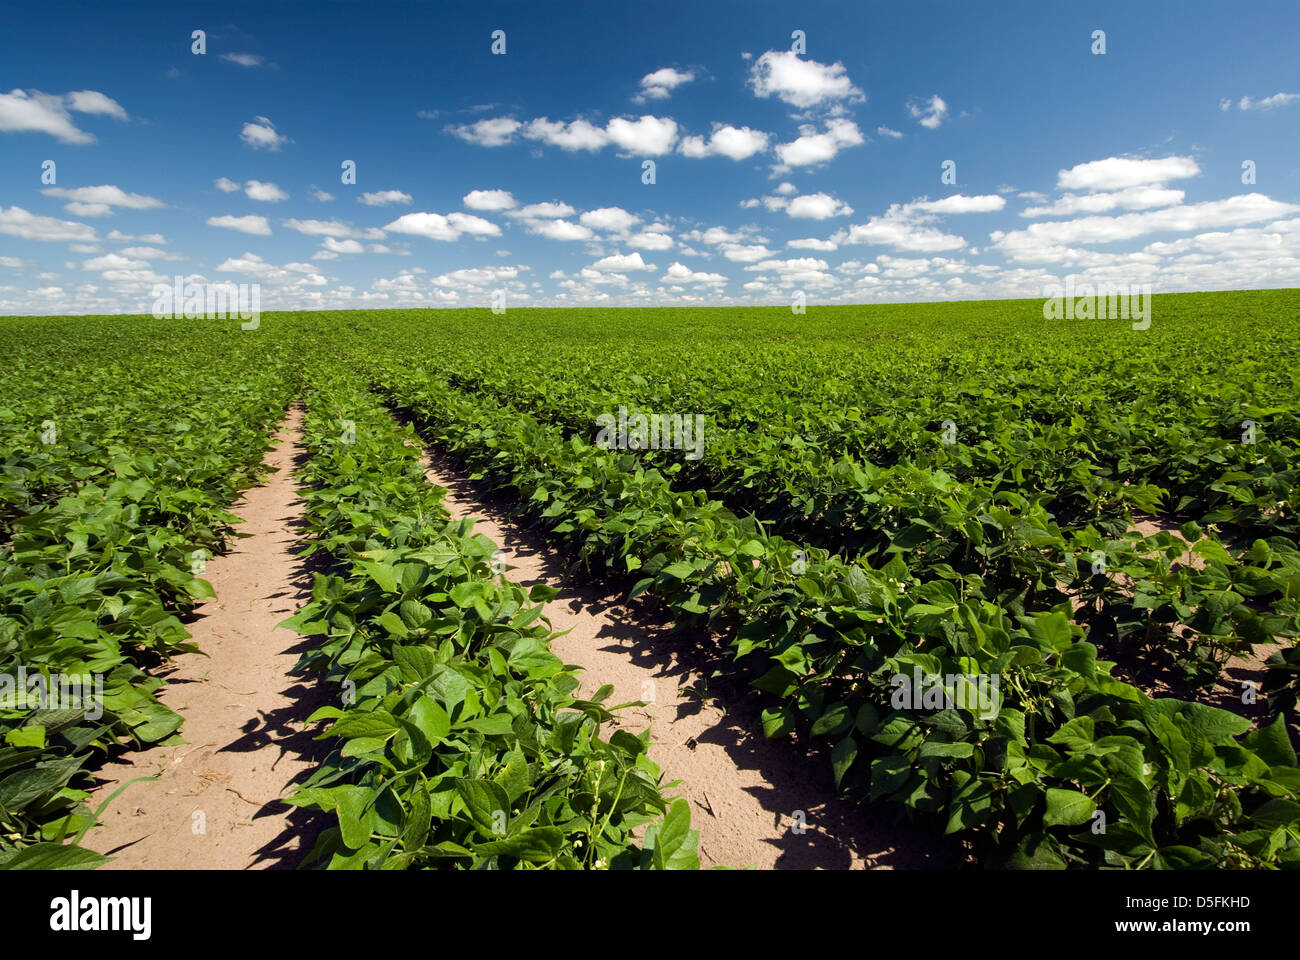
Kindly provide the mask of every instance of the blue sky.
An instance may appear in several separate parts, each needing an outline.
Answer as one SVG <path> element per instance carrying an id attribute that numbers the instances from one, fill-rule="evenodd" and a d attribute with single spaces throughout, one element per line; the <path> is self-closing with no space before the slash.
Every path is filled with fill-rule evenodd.
<path id="1" fill-rule="evenodd" d="M 648 4 L 7 4 L 0 70 L 0 313 L 149 312 L 153 286 L 178 274 L 203 282 L 261 283 L 263 309 L 490 305 L 493 290 L 505 290 L 507 306 L 786 303 L 800 290 L 811 304 L 1034 296 L 1069 274 L 1095 282 L 1150 282 L 1157 291 L 1300 286 L 1300 8 L 1296 4 L 1108 3 L 660 3 Z M 356 162 L 356 184 L 341 183 L 343 160 Z M 505 55 L 492 54 L 494 30 L 505 31 Z M 207 52 L 192 53 L 192 31 L 202 29 Z M 54 161 L 54 183 L 42 181 L 44 162 Z M 644 183 L 644 161 L 654 161 L 654 183 Z"/>

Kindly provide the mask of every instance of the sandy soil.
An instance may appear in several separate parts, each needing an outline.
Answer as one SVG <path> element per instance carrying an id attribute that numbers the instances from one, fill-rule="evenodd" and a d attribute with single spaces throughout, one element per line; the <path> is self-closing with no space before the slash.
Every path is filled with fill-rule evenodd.
<path id="1" fill-rule="evenodd" d="M 293 472 L 296 459 L 304 454 L 300 441 L 302 410 L 293 409 L 277 435 L 278 444 L 265 459 L 275 470 L 267 483 L 249 491 L 234 510 L 243 520 L 230 552 L 207 562 L 203 577 L 211 582 L 218 596 L 201 604 L 189 629 L 203 654 L 182 655 L 170 663 L 160 700 L 185 718 L 180 733 L 189 743 L 132 752 L 103 767 L 92 809 L 119 784 L 139 776 L 158 776 L 157 781 L 132 784 L 112 804 L 83 843 L 116 858 L 104 869 L 241 869 L 297 866 L 323 826 L 315 815 L 279 803 L 313 768 L 312 754 L 320 748 L 302 722 L 323 702 L 324 692 L 291 677 L 302 639 L 275 625 L 295 612 L 310 590 L 301 562 L 294 554 L 302 509 Z"/>
<path id="2" fill-rule="evenodd" d="M 859 808 L 837 800 L 826 755 L 803 756 L 790 741 L 767 741 L 751 704 L 727 702 L 727 712 L 687 691 L 709 672 L 687 639 L 669 632 L 672 625 L 645 603 L 622 604 L 620 597 L 566 575 L 566 565 L 536 533 L 507 516 L 507 504 L 480 496 L 456 461 L 434 452 L 427 457 L 429 481 L 448 490 L 446 505 L 455 518 L 474 517 L 475 528 L 501 547 L 510 579 L 527 586 L 540 582 L 561 588 L 561 594 L 546 607 L 555 630 L 568 632 L 552 641 L 553 650 L 567 663 L 583 667 L 581 693 L 590 694 L 605 683 L 615 687 L 610 704 L 653 699 L 647 708 L 625 708 L 618 719 L 632 733 L 652 726 L 651 758 L 662 767 L 666 782 L 684 781 L 668 793 L 690 799 L 693 826 L 699 830 L 701 865 L 806 869 L 949 867 L 959 865 L 955 847 L 936 840 L 931 832 L 905 822 L 891 809 Z M 798 811 L 802 811 L 803 832 L 797 832 Z"/>

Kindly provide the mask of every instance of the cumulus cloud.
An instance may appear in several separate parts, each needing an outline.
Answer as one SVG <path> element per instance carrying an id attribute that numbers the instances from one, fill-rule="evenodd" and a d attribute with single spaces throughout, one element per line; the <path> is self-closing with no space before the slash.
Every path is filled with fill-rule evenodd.
<path id="1" fill-rule="evenodd" d="M 864 140 L 860 130 L 854 122 L 845 118 L 833 118 L 826 122 L 824 132 L 818 133 L 815 126 L 805 125 L 799 128 L 801 136 L 790 143 L 778 144 L 775 149 L 778 158 L 783 165 L 793 167 L 816 165 L 833 159 L 841 149 L 862 144 Z"/>
<path id="2" fill-rule="evenodd" d="M 254 180 L 250 180 L 245 183 L 244 190 L 246 195 L 251 199 L 262 202 L 276 202 L 287 199 L 289 195 L 275 184 Z"/>
<path id="3" fill-rule="evenodd" d="M 9 94 L 0 94 L 0 132 L 41 132 L 53 136 L 61 142 L 71 144 L 87 144 L 96 142 L 96 136 L 78 128 L 71 119 L 69 110 L 91 115 L 106 115 L 122 120 L 127 119 L 127 112 L 118 102 L 99 92 L 87 90 L 60 95 L 47 94 L 37 90 L 14 89 Z"/>
<path id="4" fill-rule="evenodd" d="M 133 235 L 124 234 L 114 228 L 108 235 L 107 239 L 119 242 L 130 242 L 150 244 L 158 244 L 165 245 L 167 242 L 161 234 Z"/>
<path id="5" fill-rule="evenodd" d="M 603 148 L 610 140 L 604 129 L 598 127 L 583 119 L 579 119 L 568 123 L 551 121 L 544 117 L 529 122 L 524 129 L 523 136 L 529 139 L 541 141 L 568 151 L 585 150 L 591 152 L 596 152 Z"/>
<path id="6" fill-rule="evenodd" d="M 718 285 L 727 283 L 727 278 L 722 274 L 693 271 L 688 267 L 679 262 L 675 262 L 668 267 L 661 281 L 675 283 L 688 283 L 714 285 Z"/>
<path id="7" fill-rule="evenodd" d="M 556 219 L 571 216 L 576 212 L 575 208 L 566 203 L 557 201 L 532 204 L 509 211 L 508 216 L 524 219 Z"/>
<path id="8" fill-rule="evenodd" d="M 583 241 L 593 239 L 594 233 L 590 228 L 561 219 L 549 219 L 547 220 L 531 220 L 525 221 L 529 232 L 550 239 L 564 241 Z"/>
<path id="9" fill-rule="evenodd" d="M 854 208 L 825 193 L 817 193 L 794 197 L 785 208 L 788 216 L 793 218 L 812 219 L 823 219 L 852 214 Z"/>
<path id="10" fill-rule="evenodd" d="M 1185 196 L 1185 191 L 1158 186 L 1131 187 L 1116 192 L 1104 193 L 1081 194 L 1065 193 L 1049 206 L 1033 206 L 1021 211 L 1020 216 L 1026 218 L 1050 216 L 1071 216 L 1082 213 L 1101 213 L 1116 209 L 1138 210 L 1180 204 Z"/>
<path id="11" fill-rule="evenodd" d="M 266 149 L 277 152 L 283 144 L 289 140 L 276 130 L 273 123 L 266 117 L 258 116 L 252 121 L 245 123 L 241 129 L 240 137 L 243 142 L 253 149 Z"/>
<path id="12" fill-rule="evenodd" d="M 770 138 L 768 134 L 748 127 L 737 127 L 715 123 L 712 132 L 707 140 L 701 136 L 690 136 L 683 138 L 677 151 L 686 157 L 699 158 L 714 156 L 724 156 L 734 160 L 742 160 L 767 149 Z"/>
<path id="13" fill-rule="evenodd" d="M 1287 106 L 1300 101 L 1300 93 L 1280 92 L 1270 96 L 1256 100 L 1249 96 L 1244 96 L 1236 103 L 1239 109 L 1245 111 L 1267 111 Z M 1220 109 L 1227 110 L 1231 108 L 1233 102 L 1229 99 L 1220 100 Z"/>
<path id="14" fill-rule="evenodd" d="M 495 147 L 504 145 L 512 141 L 514 135 L 522 125 L 519 121 L 505 117 L 483 119 L 469 125 L 454 125 L 446 127 L 447 131 L 467 142 L 486 147 Z"/>
<path id="15" fill-rule="evenodd" d="M 348 237 L 358 235 L 358 231 L 349 225 L 336 220 L 327 221 L 310 219 L 305 220 L 295 219 L 288 219 L 283 222 L 284 226 L 297 232 L 310 236 Z"/>
<path id="16" fill-rule="evenodd" d="M 390 189 L 376 192 L 365 192 L 358 198 L 358 202 L 371 206 L 382 206 L 396 204 L 410 204 L 414 201 L 410 195 L 399 190 Z"/>
<path id="17" fill-rule="evenodd" d="M 899 139 L 904 136 L 901 132 L 880 124 L 877 128 L 877 134 L 884 137 L 895 139 Z"/>
<path id="18" fill-rule="evenodd" d="M 763 98 L 775 96 L 786 103 L 803 109 L 832 101 L 853 101 L 862 99 L 862 91 L 853 86 L 843 64 L 839 62 L 828 65 L 812 60 L 801 59 L 794 51 L 770 51 L 759 56 L 751 66 L 749 82 L 756 96 Z"/>
<path id="19" fill-rule="evenodd" d="M 696 75 L 691 71 L 679 71 L 670 67 L 665 67 L 644 76 L 640 83 L 640 92 L 636 98 L 636 102 L 643 102 L 647 99 L 667 99 L 676 87 L 694 80 Z"/>
<path id="20" fill-rule="evenodd" d="M 1059 260 L 1071 256 L 1068 245 L 1081 243 L 1090 244 L 1129 240 L 1149 234 L 1164 232 L 1188 232 L 1243 225 L 1280 218 L 1300 211 L 1300 206 L 1273 200 L 1261 193 L 1235 195 L 1226 199 L 1111 216 L 1090 216 L 1072 220 L 1039 222 L 1017 231 L 996 231 L 990 235 L 995 247 L 1010 259 L 1022 262 L 1042 262 Z"/>
<path id="21" fill-rule="evenodd" d="M 500 236 L 500 228 L 491 222 L 472 215 L 456 212 L 447 215 L 425 212 L 405 214 L 384 227 L 385 231 L 426 237 L 430 239 L 448 242 L 455 241 L 464 233 L 483 236 Z"/>
<path id="22" fill-rule="evenodd" d="M 639 222 L 640 218 L 619 207 L 607 207 L 588 211 L 582 214 L 579 219 L 581 224 L 592 229 L 616 233 L 623 233 Z"/>
<path id="23" fill-rule="evenodd" d="M 647 230 L 633 235 L 626 242 L 627 246 L 652 251 L 663 251 L 671 248 L 675 242 L 669 234 L 661 232 Z"/>
<path id="24" fill-rule="evenodd" d="M 604 257 L 591 265 L 591 269 L 604 273 L 624 273 L 638 271 L 652 271 L 658 268 L 653 264 L 646 264 L 638 251 L 630 254 L 616 254 Z"/>
<path id="25" fill-rule="evenodd" d="M 460 212 L 453 212 L 447 215 L 447 221 L 455 229 L 461 232 L 476 236 L 500 236 L 502 231 L 497 224 L 480 217 Z"/>
<path id="26" fill-rule="evenodd" d="M 75 215 L 95 217 L 111 215 L 115 206 L 131 209 L 151 209 L 166 206 L 163 202 L 153 197 L 127 192 L 114 185 L 100 185 L 87 187 L 71 188 L 49 187 L 40 191 L 45 195 L 69 200 L 64 209 Z"/>
<path id="27" fill-rule="evenodd" d="M 222 216 L 209 217 L 205 222 L 209 225 L 234 230 L 248 234 L 257 235 L 268 235 L 272 232 L 266 217 L 253 215 L 239 217 L 226 215 Z"/>
<path id="28" fill-rule="evenodd" d="M 214 186 L 220 191 L 229 193 L 238 192 L 241 188 L 240 184 L 225 177 L 219 177 L 214 182 Z"/>
<path id="29" fill-rule="evenodd" d="M 1112 157 L 1080 164 L 1058 172 L 1058 188 L 1065 190 L 1084 190 L 1096 192 L 1115 191 L 1131 187 L 1165 183 L 1170 180 L 1194 177 L 1202 172 L 1193 158 L 1172 156 L 1158 159 L 1136 159 Z"/>
<path id="30" fill-rule="evenodd" d="M 937 129 L 948 115 L 948 108 L 944 100 L 939 95 L 935 94 L 927 100 L 918 101 L 914 100 L 908 102 L 907 107 L 910 115 L 922 126 L 928 129 Z"/>
<path id="31" fill-rule="evenodd" d="M 626 153 L 637 156 L 658 156 L 671 152 L 677 140 L 677 123 L 670 118 L 661 118 L 645 115 L 635 120 L 620 117 L 611 119 L 607 125 L 605 132 L 611 142 Z"/>
<path id="32" fill-rule="evenodd" d="M 516 204 L 515 198 L 509 191 L 497 189 L 489 190 L 473 190 L 462 198 L 463 205 L 469 209 L 484 211 L 502 211 L 514 208 Z"/>
<path id="33" fill-rule="evenodd" d="M 58 242 L 80 242 L 95 241 L 95 227 L 68 220 L 58 220 L 53 217 L 42 217 L 26 211 L 21 207 L 0 207 L 0 232 L 15 237 L 37 241 Z"/>

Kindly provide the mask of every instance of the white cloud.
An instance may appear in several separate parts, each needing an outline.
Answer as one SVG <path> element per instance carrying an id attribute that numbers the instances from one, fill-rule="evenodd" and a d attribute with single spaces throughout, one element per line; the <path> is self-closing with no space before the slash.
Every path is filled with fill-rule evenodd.
<path id="1" fill-rule="evenodd" d="M 1138 186 L 1111 193 L 1074 194 L 1065 193 L 1051 205 L 1026 208 L 1020 213 L 1020 217 L 1031 218 L 1049 216 L 1071 216 L 1081 213 L 1103 213 L 1117 208 L 1135 210 L 1180 204 L 1185 196 L 1185 191 L 1156 186 Z"/>
<path id="2" fill-rule="evenodd" d="M 1077 165 L 1071 169 L 1058 171 L 1058 188 L 1065 190 L 1085 190 L 1094 192 L 1115 191 L 1131 187 L 1165 183 L 1170 180 L 1187 178 L 1199 175 L 1201 171 L 1193 158 L 1172 156 L 1159 159 L 1136 159 L 1112 157 Z"/>
<path id="3" fill-rule="evenodd" d="M 116 101 L 97 91 L 84 90 L 67 94 L 67 103 L 70 110 L 95 115 L 107 115 L 122 120 L 126 120 L 128 115 L 124 108 Z"/>
<path id="4" fill-rule="evenodd" d="M 311 198 L 318 202 L 329 202 L 334 200 L 334 196 L 331 194 L 317 187 L 312 188 Z"/>
<path id="5" fill-rule="evenodd" d="M 854 211 L 852 207 L 825 193 L 816 193 L 796 197 L 789 202 L 786 208 L 787 215 L 793 218 L 823 219 L 850 214 Z"/>
<path id="6" fill-rule="evenodd" d="M 990 233 L 995 246 L 1009 258 L 1021 262 L 1041 262 L 1058 260 L 1072 256 L 1066 245 L 1077 243 L 1105 243 L 1130 239 L 1157 232 L 1188 232 L 1220 227 L 1233 227 L 1274 219 L 1300 211 L 1300 206 L 1273 200 L 1261 193 L 1235 195 L 1225 199 L 1115 216 L 1091 216 L 1073 220 L 1039 222 L 1023 230 Z"/>
<path id="7" fill-rule="evenodd" d="M 53 136 L 61 142 L 72 144 L 88 144 L 96 141 L 95 136 L 78 128 L 69 117 L 69 110 L 92 115 L 107 115 L 124 121 L 128 114 L 120 104 L 98 91 L 79 91 L 60 96 L 33 90 L 14 89 L 9 94 L 0 94 L 0 132 L 41 132 Z"/>
<path id="8" fill-rule="evenodd" d="M 471 125 L 456 125 L 446 127 L 447 131 L 470 143 L 486 147 L 502 146 L 510 142 L 521 126 L 520 122 L 511 118 L 501 117 L 483 119 Z"/>
<path id="9" fill-rule="evenodd" d="M 248 180 L 245 185 L 244 189 L 247 196 L 255 201 L 268 202 L 276 202 L 287 199 L 289 195 L 275 184 L 252 180 Z"/>
<path id="10" fill-rule="evenodd" d="M 659 118 L 645 114 L 638 119 L 614 118 L 608 122 L 605 132 L 610 141 L 629 154 L 640 156 L 659 156 L 670 152 L 677 140 L 677 123 L 670 118 Z"/>
<path id="11" fill-rule="evenodd" d="M 1239 109 L 1246 111 L 1265 111 L 1287 106 L 1296 102 L 1300 102 L 1300 94 L 1280 92 L 1259 100 L 1254 100 L 1249 96 L 1243 96 L 1238 102 Z M 1231 101 L 1221 101 L 1221 109 L 1229 109 L 1222 104 Z"/>
<path id="12" fill-rule="evenodd" d="M 815 126 L 807 125 L 799 127 L 801 136 L 793 142 L 776 145 L 775 150 L 781 163 L 791 167 L 819 164 L 833 159 L 841 149 L 862 144 L 864 139 L 857 125 L 852 121 L 845 118 L 831 118 L 825 125 L 825 132 L 817 134 Z"/>
<path id="13" fill-rule="evenodd" d="M 99 203 L 89 203 L 74 201 L 64 205 L 65 210 L 74 215 L 84 217 L 103 217 L 112 215 L 113 211 L 110 205 Z"/>
<path id="14" fill-rule="evenodd" d="M 903 135 L 900 131 L 894 130 L 886 126 L 882 125 L 877 127 L 877 133 L 878 135 L 894 139 L 899 139 L 903 137 Z"/>
<path id="15" fill-rule="evenodd" d="M 238 192 L 241 188 L 239 184 L 225 177 L 220 177 L 214 181 L 214 186 L 220 191 L 228 193 Z"/>
<path id="16" fill-rule="evenodd" d="M 813 238 L 805 238 L 786 241 L 786 246 L 791 248 L 802 249 L 810 249 L 825 252 L 831 252 L 838 249 L 838 244 L 832 240 L 824 240 Z"/>
<path id="17" fill-rule="evenodd" d="M 917 120 L 920 125 L 928 129 L 937 129 L 948 115 L 948 108 L 945 102 L 939 95 L 933 94 L 928 101 L 908 101 L 907 108 L 911 117 Z"/>
<path id="18" fill-rule="evenodd" d="M 19 237 L 25 239 L 52 242 L 81 242 L 94 241 L 96 237 L 95 229 L 87 225 L 33 214 L 20 207 L 13 206 L 8 208 L 0 207 L 0 233 Z"/>
<path id="19" fill-rule="evenodd" d="M 384 231 L 420 236 L 435 240 L 450 242 L 459 238 L 461 232 L 442 214 L 423 212 L 405 214 L 384 227 Z"/>
<path id="20" fill-rule="evenodd" d="M 287 138 L 277 132 L 273 124 L 268 118 L 259 116 L 252 122 L 248 122 L 243 125 L 240 136 L 244 143 L 255 149 L 268 149 L 277 152 L 283 144 L 288 142 Z"/>
<path id="21" fill-rule="evenodd" d="M 107 239 L 120 242 L 133 242 L 151 244 L 158 244 L 165 245 L 167 242 L 161 234 L 133 235 L 124 234 L 114 228 L 108 235 Z"/>
<path id="22" fill-rule="evenodd" d="M 627 246 L 634 248 L 655 251 L 661 251 L 669 249 L 675 244 L 671 236 L 665 233 L 654 231 L 643 231 L 634 235 L 627 240 Z"/>
<path id="23" fill-rule="evenodd" d="M 609 138 L 604 130 L 585 120 L 579 119 L 568 123 L 551 121 L 545 117 L 532 120 L 525 128 L 523 134 L 526 138 L 541 141 L 568 151 L 585 150 L 592 152 L 599 151 L 609 142 Z"/>
<path id="24" fill-rule="evenodd" d="M 664 99 L 670 96 L 672 90 L 681 85 L 694 80 L 695 76 L 694 72 L 688 71 L 679 71 L 670 67 L 665 67 L 644 76 L 640 83 L 640 93 L 636 98 L 637 102 L 642 102 L 646 99 Z"/>
<path id="25" fill-rule="evenodd" d="M 847 231 L 839 231 L 829 239 L 841 245 L 861 243 L 890 246 L 900 250 L 920 252 L 933 252 L 960 249 L 967 245 L 963 237 L 944 233 L 926 223 L 936 216 L 912 204 L 905 205 L 893 204 L 884 215 L 873 217 L 865 224 L 851 226 Z"/>
<path id="26" fill-rule="evenodd" d="M 748 263 L 756 262 L 773 256 L 773 252 L 763 244 L 724 243 L 719 245 L 719 249 L 727 259 L 733 262 Z"/>
<path id="27" fill-rule="evenodd" d="M 111 253 L 87 260 L 81 265 L 84 270 L 101 272 L 111 270 L 137 270 L 148 269 L 150 265 L 147 261 L 129 258 L 115 253 Z"/>
<path id="28" fill-rule="evenodd" d="M 262 216 L 247 216 L 237 217 L 229 215 L 210 217 L 205 222 L 209 225 L 224 228 L 255 235 L 269 235 L 271 231 L 267 219 Z"/>
<path id="29" fill-rule="evenodd" d="M 258 55 L 246 53 L 225 53 L 221 55 L 221 59 L 249 68 L 260 66 L 263 62 L 263 58 Z"/>
<path id="30" fill-rule="evenodd" d="M 113 185 L 94 186 L 71 188 L 49 187 L 40 191 L 45 195 L 75 201 L 66 205 L 65 209 L 80 215 L 97 216 L 105 215 L 110 207 L 123 207 L 131 209 L 151 209 L 166 206 L 163 202 L 153 197 L 132 193 L 128 193 Z"/>
<path id="31" fill-rule="evenodd" d="M 515 198 L 509 191 L 498 189 L 490 190 L 473 190 L 462 198 L 463 205 L 469 209 L 485 211 L 501 211 L 510 209 L 516 206 Z"/>
<path id="32" fill-rule="evenodd" d="M 968 196 L 960 194 L 955 194 L 936 201 L 918 201 L 905 205 L 905 209 L 940 215 L 994 212 L 1004 209 L 1006 201 L 1004 197 L 999 195 L 982 195 Z"/>
<path id="33" fill-rule="evenodd" d="M 119 252 L 124 256 L 145 260 L 160 259 L 166 261 L 179 261 L 187 258 L 177 254 L 169 253 L 149 246 L 138 246 L 134 247 L 124 248 Z"/>
<path id="34" fill-rule="evenodd" d="M 341 240 L 327 236 L 321 244 L 324 249 L 337 254 L 360 254 L 365 252 L 364 244 L 354 239 L 347 239 Z"/>
<path id="35" fill-rule="evenodd" d="M 661 282 L 680 283 L 692 283 L 713 285 L 726 283 L 728 278 L 721 274 L 694 271 L 679 262 L 675 262 L 667 268 L 665 275 L 661 278 Z"/>
<path id="36" fill-rule="evenodd" d="M 618 233 L 623 233 L 639 222 L 640 218 L 619 207 L 608 207 L 588 211 L 582 214 L 579 219 L 581 224 L 594 230 Z"/>
<path id="37" fill-rule="evenodd" d="M 463 233 L 467 233 L 476 236 L 501 236 L 501 229 L 497 224 L 480 217 L 460 212 L 453 212 L 447 215 L 447 220 L 453 228 Z"/>
<path id="38" fill-rule="evenodd" d="M 853 86 L 842 63 L 838 62 L 828 65 L 812 60 L 804 60 L 792 51 L 769 51 L 763 54 L 752 64 L 749 82 L 757 96 L 763 98 L 774 96 L 791 105 L 803 108 L 811 107 L 827 101 L 860 99 L 863 92 Z"/>
<path id="39" fill-rule="evenodd" d="M 630 254 L 616 254 L 604 257 L 591 265 L 591 269 L 604 273 L 624 273 L 638 271 L 652 271 L 658 268 L 653 264 L 646 264 L 638 251 Z"/>
<path id="40" fill-rule="evenodd" d="M 510 211 L 507 215 L 512 217 L 524 219 L 556 219 L 570 216 L 576 212 L 575 208 L 564 202 L 545 202 L 530 205 Z"/>
<path id="41" fill-rule="evenodd" d="M 62 97 L 34 91 L 30 93 L 16 88 L 8 94 L 0 94 L 0 131 L 11 132 L 35 131 L 50 134 L 63 143 L 76 144 L 94 143 L 96 138 L 91 134 L 78 129 L 69 116 Z"/>
<path id="42" fill-rule="evenodd" d="M 283 222 L 283 226 L 309 236 L 319 236 L 348 237 L 357 235 L 357 231 L 351 226 L 336 220 L 323 221 L 310 219 L 306 220 L 288 219 Z"/>
<path id="43" fill-rule="evenodd" d="M 551 220 L 530 220 L 526 221 L 528 228 L 531 233 L 555 240 L 566 241 L 583 241 L 592 239 L 594 235 L 589 228 L 564 220 L 549 219 Z"/>
<path id="44" fill-rule="evenodd" d="M 770 138 L 768 134 L 745 127 L 737 127 L 715 123 L 711 134 L 707 141 L 701 136 L 690 136 L 683 138 L 679 146 L 679 152 L 685 156 L 695 158 L 714 156 L 726 156 L 733 160 L 742 160 L 767 149 Z"/>
<path id="45" fill-rule="evenodd" d="M 371 206 L 381 206 L 393 204 L 410 204 L 414 201 L 410 195 L 399 190 L 391 189 L 382 191 L 364 193 L 358 198 L 358 202 Z"/>

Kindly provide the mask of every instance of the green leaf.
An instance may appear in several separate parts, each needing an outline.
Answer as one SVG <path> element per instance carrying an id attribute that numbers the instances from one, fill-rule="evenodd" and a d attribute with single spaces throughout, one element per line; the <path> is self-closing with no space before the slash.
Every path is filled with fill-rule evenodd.
<path id="1" fill-rule="evenodd" d="M 1054 788 L 1048 788 L 1046 792 L 1046 811 L 1043 817 L 1043 824 L 1048 827 L 1061 825 L 1072 826 L 1087 822 L 1096 810 L 1096 804 L 1088 795 L 1079 791 Z"/>
<path id="2" fill-rule="evenodd" d="M 94 869 L 113 859 L 103 855 L 72 844 L 63 844 L 48 842 L 40 842 L 27 847 L 0 865 L 0 870 L 85 870 Z"/>
<path id="3" fill-rule="evenodd" d="M 563 850 L 565 836 L 562 830 L 555 827 L 536 827 L 527 829 L 507 838 L 475 844 L 474 852 L 483 856 L 510 856 L 518 859 L 541 863 L 551 860 Z"/>

